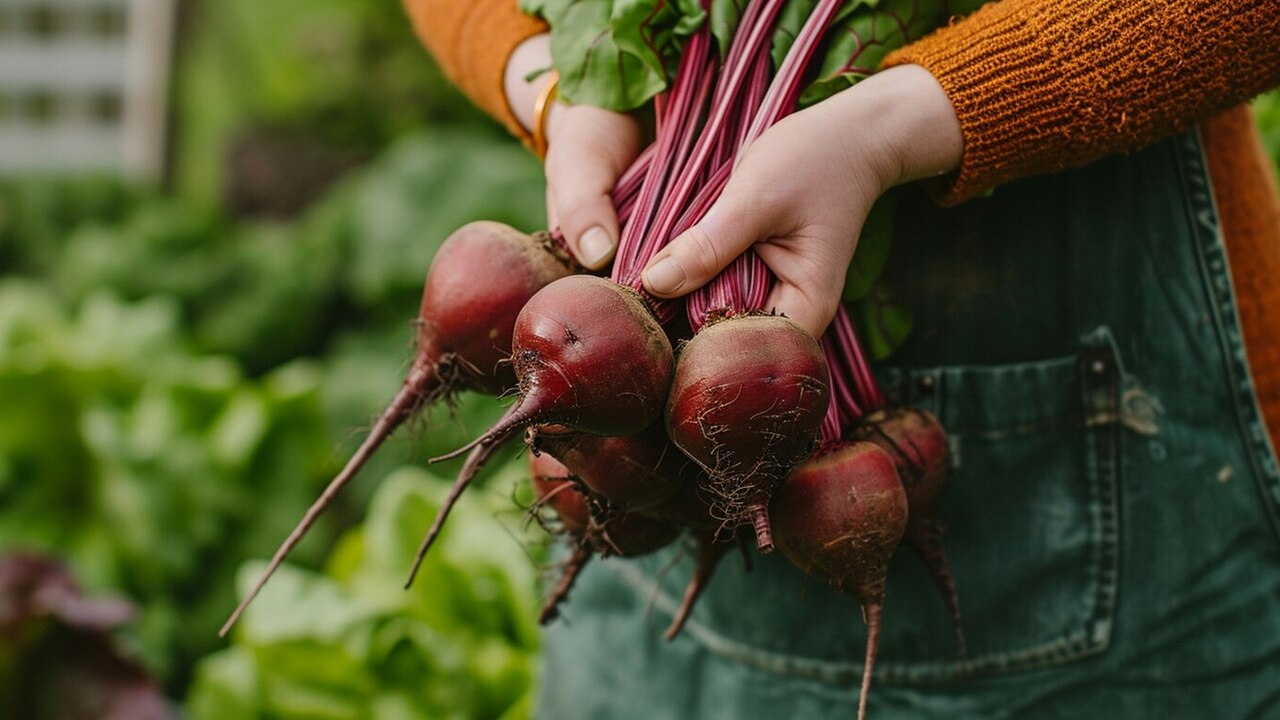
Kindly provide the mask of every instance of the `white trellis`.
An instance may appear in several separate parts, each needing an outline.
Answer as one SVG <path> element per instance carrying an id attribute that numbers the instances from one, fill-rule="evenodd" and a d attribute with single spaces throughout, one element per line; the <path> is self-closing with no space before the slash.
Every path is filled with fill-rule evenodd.
<path id="1" fill-rule="evenodd" d="M 0 0 L 0 176 L 19 172 L 103 169 L 142 179 L 159 179 L 164 167 L 167 92 L 172 54 L 175 0 Z"/>

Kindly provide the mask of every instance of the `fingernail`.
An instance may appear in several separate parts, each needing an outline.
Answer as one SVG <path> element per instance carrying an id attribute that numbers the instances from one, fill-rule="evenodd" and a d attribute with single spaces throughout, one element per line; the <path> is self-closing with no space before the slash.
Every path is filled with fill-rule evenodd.
<path id="1" fill-rule="evenodd" d="M 665 257 L 645 272 L 645 278 L 650 288 L 655 292 L 661 294 L 673 294 L 685 284 L 686 276 L 682 268 L 673 257 Z"/>
<path id="2" fill-rule="evenodd" d="M 607 261 L 614 250 L 614 241 L 606 230 L 599 226 L 595 226 L 583 233 L 579 240 L 579 251 L 581 255 L 580 260 L 588 269 L 598 269 Z"/>

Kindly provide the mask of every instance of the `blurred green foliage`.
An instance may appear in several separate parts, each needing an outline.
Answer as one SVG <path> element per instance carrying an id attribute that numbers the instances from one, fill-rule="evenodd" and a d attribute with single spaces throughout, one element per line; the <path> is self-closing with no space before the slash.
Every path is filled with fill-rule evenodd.
<path id="1" fill-rule="evenodd" d="M 1253 102 L 1252 107 L 1256 121 L 1260 131 L 1264 146 L 1272 162 L 1272 168 L 1277 178 L 1280 178 L 1280 89 L 1262 95 Z"/>
<path id="2" fill-rule="evenodd" d="M 453 229 L 473 219 L 495 219 L 529 230 L 544 224 L 540 166 L 447 86 L 418 44 L 398 5 L 377 0 L 222 0 L 188 4 L 176 82 L 177 158 L 174 192 L 129 186 L 107 176 L 31 177 L 0 183 L 0 402 L 0 549 L 28 546 L 61 554 L 91 591 L 126 594 L 142 609 L 126 639 L 177 701 L 187 696 L 192 717 L 527 717 L 533 669 L 534 559 L 503 529 L 522 525 L 511 494 L 523 472 L 521 458 L 494 462 L 455 526 L 425 570 L 414 592 L 400 590 L 408 560 L 456 463 L 440 466 L 436 476 L 395 469 L 456 448 L 493 420 L 500 407 L 490 399 L 463 397 L 455 407 L 439 407 L 387 445 L 296 551 L 228 644 L 215 633 L 237 600 L 236 579 L 259 569 L 245 561 L 269 556 L 362 437 L 361 428 L 395 392 L 409 357 L 421 283 L 435 250 Z M 297 218 L 282 222 L 235 220 L 221 206 L 229 146 L 245 128 L 280 128 L 371 161 L 346 175 Z M 359 526 L 380 479 L 394 474 L 365 525 Z"/>
<path id="3" fill-rule="evenodd" d="M 63 554 L 90 588 L 122 592 L 143 606 L 136 637 L 141 654 L 176 694 L 186 688 L 196 660 L 222 645 L 214 633 L 235 602 L 232 580 L 245 559 L 269 556 L 356 443 L 360 426 L 395 392 L 408 358 L 422 277 L 436 249 L 452 229 L 472 219 L 492 217 L 530 230 L 541 224 L 540 168 L 518 144 L 460 128 L 407 135 L 291 224 L 234 222 L 203 204 L 98 178 L 24 181 L 0 185 L 0 391 L 8 402 L 0 404 L 0 547 L 33 546 Z M 430 413 L 426 442 L 390 444 L 294 556 L 314 568 L 342 531 L 360 518 L 376 479 L 402 464 L 454 449 L 493 420 L 500 406 L 486 397 Z M 526 568 L 508 576 L 528 586 L 504 595 L 507 611 L 528 614 L 531 564 L 517 543 L 509 542 L 506 563 Z M 529 633 L 522 631 L 517 677 L 518 695 L 527 690 Z M 376 592 L 399 592 L 400 579 L 379 577 Z M 411 534 L 424 532 L 430 513 L 414 514 Z M 515 481 L 509 472 L 499 493 L 505 498 Z"/>
<path id="4" fill-rule="evenodd" d="M 527 718 L 532 690 L 532 655 L 537 646 L 533 565 L 520 551 L 523 519 L 509 497 L 464 495 L 410 591 L 400 588 L 422 530 L 422 520 L 434 515 L 449 486 L 445 478 L 407 467 L 386 479 L 373 500 L 366 524 L 344 536 L 323 574 L 285 566 L 236 628 L 234 645 L 201 661 L 187 707 L 194 720 L 265 717 L 287 720 L 389 718 Z M 245 592 L 262 568 L 254 563 L 241 573 L 240 592 Z M 508 466 L 504 479 L 514 484 L 521 478 L 522 466 Z"/>
<path id="5" fill-rule="evenodd" d="M 502 132 L 449 85 L 418 43 L 398 2 L 371 0 L 188 0 L 184 2 L 184 30 L 175 78 L 177 135 L 176 185 L 181 195 L 207 202 L 215 201 L 224 188 L 227 154 L 236 135 L 255 126 L 275 128 L 363 156 L 373 156 L 397 137 L 424 125 L 467 124 L 485 129 L 496 140 Z"/>

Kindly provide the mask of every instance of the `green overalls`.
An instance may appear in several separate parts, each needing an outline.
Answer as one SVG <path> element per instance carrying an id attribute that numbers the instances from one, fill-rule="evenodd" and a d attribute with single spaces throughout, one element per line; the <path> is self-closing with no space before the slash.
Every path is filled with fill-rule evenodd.
<path id="1" fill-rule="evenodd" d="M 945 608 L 915 555 L 902 548 L 891 565 L 881 648 L 870 697 L 871 718 L 1280 718 L 1280 474 L 1262 424 L 1246 363 L 1225 253 L 1198 136 L 1193 132 L 1135 154 L 1111 158 L 1086 169 L 1012 184 L 955 209 L 935 208 L 925 197 L 903 200 L 890 270 L 892 285 L 917 318 L 910 339 L 881 370 L 886 390 L 899 401 L 934 411 L 950 433 L 954 471 L 942 514 L 969 645 L 968 659 L 958 659 Z M 851 718 L 854 713 L 865 631 L 856 602 L 803 575 L 779 554 L 758 558 L 749 574 L 734 554 L 726 557 L 680 638 L 669 644 L 661 637 L 692 570 L 692 560 L 671 550 L 638 560 L 611 559 L 589 566 L 547 634 L 540 718 L 621 720 L 799 718 Z"/>

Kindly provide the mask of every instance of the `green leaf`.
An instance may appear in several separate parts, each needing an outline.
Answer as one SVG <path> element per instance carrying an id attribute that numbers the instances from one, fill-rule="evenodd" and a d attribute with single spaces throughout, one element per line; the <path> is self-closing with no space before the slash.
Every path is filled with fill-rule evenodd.
<path id="1" fill-rule="evenodd" d="M 877 285 L 870 294 L 857 303 L 857 312 L 859 336 L 865 340 L 867 349 L 873 360 L 881 360 L 887 357 L 905 341 L 913 326 L 913 317 L 909 309 L 897 302 L 883 285 Z"/>
<path id="2" fill-rule="evenodd" d="M 263 708 L 269 716 L 301 720 L 359 720 L 369 717 L 368 704 L 378 683 L 361 661 L 359 655 L 343 645 L 310 638 L 301 637 L 295 640 L 258 646 L 254 650 L 256 664 L 261 674 Z"/>
<path id="3" fill-rule="evenodd" d="M 858 4 L 842 10 L 841 17 L 834 22 L 825 51 L 821 54 L 817 72 L 818 78 L 803 93 L 800 102 L 801 107 L 810 105 L 853 85 L 878 70 L 885 56 L 937 27 L 946 20 L 945 3 L 914 0 L 880 0 L 875 3 Z"/>
<path id="4" fill-rule="evenodd" d="M 681 45 L 707 18 L 698 0 L 679 0 L 657 3 L 652 0 L 548 0 L 544 2 L 527 2 L 522 6 L 543 16 L 551 25 L 551 51 L 554 64 L 560 74 L 559 95 L 569 102 L 593 105 L 621 111 L 638 108 L 667 87 L 675 70 Z M 731 22 L 736 23 L 731 1 L 720 0 L 723 6 L 712 30 L 727 34 Z"/>
<path id="5" fill-rule="evenodd" d="M 235 646 L 203 658 L 197 668 L 195 680 L 186 702 L 186 709 L 190 716 L 197 720 L 219 720 L 225 718 L 255 718 L 259 702 L 258 693 L 258 669 L 252 653 L 245 647 Z"/>
<path id="6" fill-rule="evenodd" d="M 717 43 L 721 59 L 726 57 L 735 32 L 745 8 L 746 0 L 712 0 L 709 13 L 710 30 Z"/>
<path id="7" fill-rule="evenodd" d="M 648 52 L 638 56 L 624 49 L 627 39 L 620 44 L 611 29 L 612 7 L 608 0 L 583 0 L 568 7 L 562 14 L 551 18 L 551 52 L 554 63 L 560 73 L 559 94 L 569 102 L 592 105 L 620 111 L 627 111 L 638 107 L 667 87 L 669 73 L 662 58 Z M 639 37 L 639 29 L 634 29 L 632 35 Z"/>
<path id="8" fill-rule="evenodd" d="M 868 294 L 883 271 L 888 258 L 893 236 L 897 204 L 897 193 L 891 190 L 877 200 L 865 220 L 855 254 L 846 275 L 843 299 L 848 302 L 859 300 Z"/>
<path id="9" fill-rule="evenodd" d="M 251 645 L 262 645 L 296 639 L 314 639 L 335 643 L 346 635 L 357 625 L 370 619 L 370 609 L 359 604 L 340 586 L 330 578 L 285 563 L 279 567 L 271 580 L 241 618 L 235 629 Z M 266 567 L 263 562 L 245 563 L 238 575 L 236 584 L 238 596 L 244 597 Z"/>

